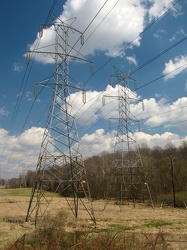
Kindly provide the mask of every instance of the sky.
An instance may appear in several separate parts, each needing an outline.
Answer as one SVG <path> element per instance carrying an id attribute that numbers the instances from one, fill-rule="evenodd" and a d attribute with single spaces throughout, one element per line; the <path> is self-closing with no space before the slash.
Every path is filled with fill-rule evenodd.
<path id="1" fill-rule="evenodd" d="M 0 19 L 1 23 L 0 52 L 0 121 L 0 178 L 8 178 L 16 176 L 30 169 L 35 170 L 46 123 L 51 95 L 51 88 L 40 88 L 36 99 L 34 95 L 34 87 L 40 82 L 53 78 L 54 66 L 54 60 L 49 53 L 31 53 L 30 64 L 26 63 L 26 54 L 30 51 L 37 49 L 45 52 L 54 51 L 55 35 L 52 23 L 63 21 L 84 35 L 84 43 L 83 47 L 78 41 L 78 32 L 71 32 L 69 39 L 70 46 L 76 43 L 75 50 L 79 52 L 79 56 L 92 63 L 95 72 L 90 73 L 90 63 L 72 62 L 69 71 L 72 84 L 81 86 L 86 91 L 86 104 L 82 103 L 82 91 L 69 90 L 79 136 L 81 153 L 85 157 L 113 151 L 117 132 L 118 100 L 111 96 L 117 96 L 121 84 L 115 80 L 116 73 L 131 77 L 129 84 L 129 95 L 140 101 L 130 103 L 130 112 L 140 124 L 133 122 L 134 137 L 137 145 L 147 144 L 150 148 L 157 146 L 165 148 L 168 144 L 172 144 L 177 147 L 182 145 L 187 139 L 187 29 L 187 0 L 70 0 L 66 1 L 60 0 L 19 0 L 11 1 L 0 1 Z M 39 36 L 40 26 L 46 23 L 42 37 Z M 73 51 L 71 55 L 77 55 Z"/>

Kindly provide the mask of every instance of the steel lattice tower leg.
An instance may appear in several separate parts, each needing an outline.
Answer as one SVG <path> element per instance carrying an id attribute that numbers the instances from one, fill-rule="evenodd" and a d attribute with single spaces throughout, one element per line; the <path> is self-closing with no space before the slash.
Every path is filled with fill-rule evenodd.
<path id="1" fill-rule="evenodd" d="M 45 195 L 45 191 L 52 190 L 56 192 L 60 192 L 66 199 L 71 210 L 76 218 L 78 217 L 79 203 L 80 201 L 94 222 L 95 224 L 95 219 L 88 182 L 86 176 L 84 162 L 81 154 L 79 151 L 79 141 L 75 119 L 73 114 L 71 101 L 70 98 L 70 88 L 77 88 L 69 84 L 69 62 L 71 55 L 72 47 L 68 45 L 69 32 L 79 32 L 65 23 L 57 24 L 52 26 L 56 35 L 55 47 L 55 51 L 51 52 L 45 52 L 45 54 L 52 56 L 55 62 L 54 75 L 54 83 L 51 85 L 53 89 L 53 93 L 50 106 L 45 130 L 42 142 L 36 170 L 36 176 L 32 191 L 27 214 L 26 221 L 28 221 L 33 212 L 34 214 L 36 224 L 38 218 L 43 216 L 50 204 L 50 200 Z M 84 59 L 80 58 L 73 56 L 74 59 L 87 61 Z M 33 51 L 36 53 L 41 53 L 37 51 Z"/>

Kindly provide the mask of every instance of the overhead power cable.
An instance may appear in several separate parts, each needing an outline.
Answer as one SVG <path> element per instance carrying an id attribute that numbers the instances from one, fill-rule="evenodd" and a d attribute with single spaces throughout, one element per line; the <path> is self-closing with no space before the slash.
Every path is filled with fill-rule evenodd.
<path id="1" fill-rule="evenodd" d="M 164 105 L 170 103 L 168 104 L 172 103 L 177 100 L 181 98 L 185 97 L 187 96 L 182 96 L 184 97 L 178 97 L 163 103 Z M 147 108 L 146 109 L 146 111 L 148 111 L 154 109 L 158 107 L 161 107 L 162 103 L 160 104 L 158 104 L 154 106 Z M 140 112 L 135 116 L 141 115 L 142 113 L 143 112 L 145 111 L 145 110 Z M 140 119 L 143 120 L 145 119 Z"/>
<path id="2" fill-rule="evenodd" d="M 87 38 L 85 41 L 85 43 L 88 41 L 93 34 L 98 28 L 107 17 L 115 7 L 118 3 L 120 0 L 118 0 L 109 11 L 105 16 L 96 27 Z"/>
<path id="3" fill-rule="evenodd" d="M 51 14 L 53 11 L 58 1 L 59 0 L 54 0 L 52 5 L 49 11 L 46 19 L 44 24 L 47 25 L 45 24 L 49 23 L 50 17 L 51 19 Z"/>
<path id="4" fill-rule="evenodd" d="M 165 77 L 182 68 L 187 67 L 187 63 L 185 63 L 185 64 L 177 68 L 176 68 L 173 70 L 167 73 L 160 76 L 155 79 L 150 81 L 150 82 L 147 83 L 142 85 L 142 86 L 136 88 L 136 90 L 138 90 L 145 87 L 146 86 L 147 86 Z"/>
<path id="5" fill-rule="evenodd" d="M 187 121 L 187 119 L 184 120 L 171 123 L 158 126 L 149 128 L 149 130 L 160 128 L 171 125 L 179 124 Z"/>
<path id="6" fill-rule="evenodd" d="M 33 60 L 32 60 L 30 69 L 28 72 L 29 67 L 29 63 L 27 63 L 23 78 L 20 88 L 19 95 L 18 95 L 16 103 L 11 120 L 9 128 L 9 133 L 11 133 L 13 127 L 15 122 L 20 105 L 24 95 L 27 84 L 32 68 L 34 61 L 34 57 Z M 15 150 L 17 144 L 19 140 L 19 136 L 18 139 L 12 152 L 11 155 L 8 160 L 7 164 L 9 163 L 12 156 Z M 2 155 L 3 155 L 7 142 L 8 134 L 7 134 L 1 154 Z M 52 6 L 50 10 L 51 11 L 53 10 L 58 0 L 54 0 Z M 36 44 L 35 45 L 35 50 L 39 45 L 40 40 L 38 39 Z M 47 23 L 50 16 L 50 12 L 49 12 L 47 17 L 45 23 Z M 29 109 L 29 114 L 30 114 L 33 107 L 33 104 L 30 110 Z M 23 127 L 22 128 L 22 133 L 25 126 L 26 122 L 25 122 Z M 27 121 L 28 119 L 28 115 L 26 120 Z"/>
<path id="7" fill-rule="evenodd" d="M 136 88 L 136 90 L 138 90 L 155 82 L 165 77 L 165 76 L 169 75 L 178 70 L 182 68 L 187 66 L 187 63 L 183 65 L 167 73 L 160 76 L 155 79 L 151 80 L 151 81 L 141 86 Z M 82 115 L 89 110 L 93 105 L 92 105 L 80 116 L 84 116 Z M 103 93 L 99 93 L 97 96 L 97 97 L 102 94 L 103 96 Z M 79 109 L 76 114 L 77 114 L 80 109 Z"/>
<path id="8" fill-rule="evenodd" d="M 167 48 L 163 51 L 162 51 L 155 56 L 150 59 L 136 68 L 130 72 L 129 76 L 133 75 L 135 73 L 152 62 L 157 59 L 161 56 L 163 55 L 175 47 L 183 42 L 187 39 L 187 36 L 185 36 L 174 44 Z"/>
<path id="9" fill-rule="evenodd" d="M 98 11 L 87 26 L 82 33 L 83 36 L 85 33 L 94 21 L 104 7 L 108 1 L 109 0 L 106 0 L 103 5 L 102 5 Z M 69 52 L 69 53 L 73 52 L 71 51 L 74 50 L 75 47 L 79 41 L 78 39 L 74 44 Z M 78 55 L 78 53 L 79 53 L 83 45 L 82 44 L 79 50 L 79 51 L 76 51 Z M 74 62 L 73 60 L 71 64 Z"/>
<path id="10" fill-rule="evenodd" d="M 23 77 L 19 92 L 19 95 L 17 97 L 16 104 L 14 108 L 13 113 L 9 127 L 9 133 L 10 135 L 13 127 L 14 126 L 18 111 L 20 107 L 21 102 L 23 98 L 27 84 L 29 76 L 30 75 L 33 63 L 33 61 L 32 61 L 30 69 L 29 68 L 29 64 L 26 65 L 26 67 Z M 8 132 L 4 141 L 3 148 L 1 153 L 1 157 L 4 153 L 4 151 L 7 144 Z M 40 45 L 39 44 L 37 41 L 36 46 Z M 9 163 L 9 160 L 8 161 Z"/>
<path id="11" fill-rule="evenodd" d="M 89 24 L 83 32 L 83 35 L 85 33 L 94 21 L 104 7 L 108 1 L 109 0 L 106 0 L 99 10 Z"/>
<path id="12" fill-rule="evenodd" d="M 94 75 L 97 73 L 103 68 L 110 62 L 119 55 L 120 55 L 122 51 L 123 51 L 131 45 L 132 45 L 134 41 L 148 30 L 156 23 L 164 17 L 174 6 L 180 2 L 180 0 L 178 0 L 173 4 L 172 5 L 172 6 L 167 9 L 164 13 L 157 18 L 151 23 L 141 32 L 132 40 L 124 46 L 112 57 L 108 60 L 94 72 L 94 74 L 88 78 L 88 79 L 85 83 L 83 87 L 87 86 L 86 85 L 93 76 Z"/>
<path id="13" fill-rule="evenodd" d="M 187 36 L 184 37 L 171 46 L 167 48 L 163 51 L 158 54 L 152 58 L 132 71 L 131 71 L 130 75 L 134 74 L 136 72 L 144 67 L 158 58 L 172 49 L 187 39 Z M 164 14 L 163 14 L 159 17 L 152 23 L 141 33 L 137 36 L 139 36 L 144 32 L 150 27 L 158 21 L 172 8 L 177 4 L 180 0 L 176 2 L 170 7 L 170 8 L 166 10 Z M 113 7 L 104 18 L 100 23 L 99 26 L 101 23 L 111 11 L 116 5 L 119 1 L 117 1 L 115 5 Z M 136 39 L 137 39 L 137 37 L 135 38 L 131 41 L 129 45 Z M 85 83 L 84 88 L 86 85 Z M 86 42 L 88 40 L 87 38 Z M 87 80 L 86 84 L 88 82 Z M 81 109 L 80 107 L 79 111 Z M 89 78 L 90 79 L 92 76 Z M 93 32 L 92 33 L 93 35 Z"/>
<path id="14" fill-rule="evenodd" d="M 122 50 L 129 46 L 141 35 L 153 25 L 164 17 L 175 5 L 179 3 L 180 0 L 178 0 L 160 16 L 153 22 L 142 31 L 138 36 L 133 39 L 130 43 L 123 47 L 123 49 L 118 52 L 115 56 L 111 58 L 103 65 L 96 71 L 95 71 L 93 75 L 89 77 L 89 78 L 86 82 L 83 87 L 85 87 L 88 82 L 93 76 L 95 74 L 101 69 L 109 62 L 114 59 L 117 55 L 121 53 Z M 152 62 L 172 49 L 178 45 L 183 42 L 187 39 L 187 36 L 185 36 L 185 37 L 181 39 L 171 46 L 167 48 L 163 51 L 158 54 L 149 60 L 132 71 L 131 70 L 130 75 L 134 74 L 136 72 Z M 116 5 L 119 1 L 117 1 L 115 5 L 113 7 L 103 19 L 100 23 L 96 28 L 103 22 L 106 17 Z M 96 29 L 91 33 L 92 35 L 93 33 Z M 88 39 L 84 41 L 86 42 Z"/>
<path id="15" fill-rule="evenodd" d="M 58 0 L 54 0 L 52 5 L 45 22 L 44 26 L 48 23 L 51 16 L 51 14 Z M 21 131 L 20 135 L 23 131 L 27 122 L 34 105 L 35 101 L 34 101 L 29 111 L 26 119 Z M 108 0 L 105 1 L 105 2 L 94 17 L 90 23 L 85 30 L 86 33 L 86 31 L 89 27 L 91 24 L 95 19 L 101 10 L 105 5 L 108 1 Z M 8 160 L 7 164 L 9 163 L 11 159 L 13 154 L 14 154 L 18 141 L 19 143 L 20 137 L 20 136 L 19 136 L 17 141 L 11 154 Z M 16 118 L 19 106 L 20 106 L 21 101 L 20 99 L 18 107 L 14 113 L 16 114 L 13 116 L 13 120 L 15 120 L 15 118 Z M 38 49 L 39 42 L 35 45 L 35 49 L 34 49 L 35 51 L 37 47 Z M 24 89 L 25 91 L 26 83 L 25 85 Z M 33 64 L 34 60 L 34 58 L 32 62 Z M 28 76 L 27 79 L 26 84 L 28 80 Z M 74 47 L 76 45 L 75 43 Z M 12 125 L 13 127 L 13 122 Z M 17 105 L 15 106 L 17 107 Z M 31 69 L 30 70 L 31 72 Z M 24 91 L 23 92 L 24 94 Z M 23 97 L 23 94 L 22 95 Z"/>
<path id="16" fill-rule="evenodd" d="M 144 118 L 140 119 L 140 121 L 144 121 L 143 120 L 151 118 L 160 116 L 165 115 L 169 113 L 175 112 L 175 111 L 183 109 L 183 108 L 187 108 L 187 105 L 180 107 L 166 111 L 161 113 L 152 115 Z M 149 109 L 149 110 L 154 109 L 156 107 L 158 107 L 162 105 L 158 105 L 150 108 Z"/>
<path id="17" fill-rule="evenodd" d="M 146 28 L 143 32 L 139 34 L 139 36 L 149 28 L 157 21 L 163 17 L 173 6 L 174 8 L 174 5 L 178 3 L 180 0 L 178 1 L 170 8 L 160 17 L 153 23 Z M 102 66 L 102 67 L 97 70 L 94 74 L 96 73 L 102 68 L 110 61 L 121 53 L 121 51 L 125 49 L 126 47 L 127 46 L 123 47 L 123 49 L 118 52 L 113 58 L 103 65 Z M 134 40 L 138 38 L 137 37 L 132 41 L 130 41 L 132 42 L 128 44 L 128 46 L 133 43 Z M 163 54 L 160 54 L 156 56 L 155 59 L 162 55 Z M 91 23 L 87 26 L 86 30 L 88 29 L 91 24 Z M 92 21 L 93 23 L 93 21 L 96 17 L 98 14 L 98 12 Z M 52 3 L 55 4 L 56 4 L 57 0 Z M 31 111 L 31 109 L 29 112 L 29 116 Z M 28 120 L 28 116 L 27 118 L 26 122 Z M 152 81 L 152 82 L 157 80 L 158 79 Z M 103 4 L 106 4 L 107 0 L 106 2 Z M 47 18 L 46 21 L 47 23 Z M 147 61 L 147 63 L 146 66 L 148 63 Z M 164 77 L 163 75 L 162 77 Z M 137 89 L 139 89 L 138 87 Z M 25 124 L 24 125 L 25 127 Z"/>

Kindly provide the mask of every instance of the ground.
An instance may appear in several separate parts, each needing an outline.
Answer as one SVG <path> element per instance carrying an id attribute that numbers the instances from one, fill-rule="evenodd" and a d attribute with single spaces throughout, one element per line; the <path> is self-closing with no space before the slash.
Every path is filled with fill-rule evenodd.
<path id="1" fill-rule="evenodd" d="M 96 220 L 96 229 L 101 230 L 109 230 L 113 231 L 120 230 L 124 230 L 128 232 L 153 233 L 157 234 L 157 233 L 162 232 L 168 235 L 167 238 L 171 246 L 171 249 L 187 249 L 187 210 L 184 208 L 161 207 L 159 204 L 153 208 L 147 205 L 136 204 L 135 207 L 131 204 L 122 206 L 116 205 L 114 201 L 109 201 L 106 205 L 106 202 L 102 200 L 93 201 L 94 212 Z M 21 196 L 13 194 L 11 195 L 3 191 L 0 195 L 0 249 L 4 249 L 9 243 L 13 242 L 22 235 L 34 231 L 34 224 L 30 222 L 25 223 L 24 220 L 27 212 L 29 201 L 29 197 L 28 193 L 24 194 L 22 190 Z M 60 197 L 55 197 L 52 201 L 49 213 L 57 214 L 61 211 L 67 216 L 66 231 L 81 230 L 88 230 L 94 227 L 94 223 L 90 220 L 90 216 L 80 205 L 79 214 L 79 218 L 76 220 L 73 216 L 65 199 Z M 23 191 L 25 192 L 30 192 L 30 191 Z"/>

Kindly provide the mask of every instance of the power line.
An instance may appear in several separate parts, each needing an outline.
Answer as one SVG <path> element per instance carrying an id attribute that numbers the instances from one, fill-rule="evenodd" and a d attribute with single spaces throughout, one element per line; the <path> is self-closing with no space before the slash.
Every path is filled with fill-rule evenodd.
<path id="1" fill-rule="evenodd" d="M 108 1 L 109 0 L 106 0 L 104 3 L 95 15 L 87 26 L 82 33 L 83 36 L 84 34 L 88 29 L 94 21 L 104 7 Z M 72 48 L 69 53 L 71 53 L 71 52 L 75 47 L 79 41 L 80 40 L 77 40 L 72 47 Z M 77 52 L 78 54 L 81 49 Z M 83 46 L 82 44 L 81 48 Z"/>
<path id="2" fill-rule="evenodd" d="M 59 0 L 54 0 L 51 7 L 49 11 L 46 19 L 44 24 L 46 25 L 49 21 L 51 17 L 51 13 L 52 13 L 58 1 Z"/>
<path id="3" fill-rule="evenodd" d="M 162 113 L 151 116 L 150 116 L 145 119 L 150 118 L 157 116 L 161 116 L 169 113 L 175 112 L 174 111 L 182 109 L 187 107 L 187 105 L 185 106 L 183 106 L 179 108 L 174 109 L 167 111 L 166 111 Z"/>
<path id="4" fill-rule="evenodd" d="M 169 51 L 174 48 L 178 45 L 183 42 L 187 39 L 187 36 L 184 37 L 171 46 L 167 48 L 163 51 L 159 53 L 155 56 L 150 59 L 133 70 L 131 71 L 129 75 L 131 76 L 132 75 L 138 71 L 152 62 L 157 59 L 161 56 L 168 52 Z"/>
<path id="5" fill-rule="evenodd" d="M 169 47 L 165 50 L 149 60 L 145 63 L 140 66 L 130 73 L 131 76 L 133 74 L 148 64 L 162 55 L 178 45 L 187 39 L 187 36 L 184 37 L 178 41 L 173 45 Z M 136 88 L 136 90 L 137 90 L 146 86 L 166 76 L 181 68 L 187 66 L 185 65 L 187 64 L 183 65 L 177 68 L 172 71 L 165 74 L 147 83 L 140 87 Z M 78 112 L 81 108 L 77 111 L 78 114 Z M 111 85 L 114 86 L 114 85 L 115 84 Z M 100 95 L 99 93 L 98 97 Z M 92 106 L 88 107 L 91 108 L 91 107 Z M 87 110 L 84 112 L 85 113 Z"/>
<path id="6" fill-rule="evenodd" d="M 178 70 L 182 68 L 187 67 L 187 63 L 185 63 L 185 64 L 177 68 L 176 68 L 173 70 L 167 73 L 162 75 L 151 81 L 147 83 L 142 85 L 142 86 L 136 88 L 136 90 L 138 90 L 145 87 L 146 86 L 147 86 L 155 82 L 156 81 L 157 81 L 165 77 Z"/>
<path id="7" fill-rule="evenodd" d="M 165 124 L 163 125 L 150 128 L 148 128 L 152 130 L 153 129 L 161 128 L 165 126 L 173 125 L 182 123 L 187 121 L 187 119 L 180 121 L 167 124 Z"/>
<path id="8" fill-rule="evenodd" d="M 148 84 L 154 83 L 154 82 L 159 80 L 164 77 L 174 72 L 175 71 L 176 71 L 181 68 L 186 66 L 187 64 L 187 63 L 183 65 L 167 73 L 162 75 L 163 76 L 160 76 L 155 79 L 154 79 L 147 83 L 135 89 L 137 90 L 144 87 L 150 85 Z M 92 104 L 82 115 L 86 112 L 87 112 L 89 108 L 92 108 L 90 107 L 94 104 Z M 101 92 L 99 95 L 98 93 L 98 96 L 102 94 Z"/>
<path id="9" fill-rule="evenodd" d="M 169 11 L 181 0 L 177 1 L 169 8 L 160 16 L 153 22 L 141 32 L 138 36 L 133 39 L 130 43 L 123 47 L 123 49 L 118 52 L 115 56 L 111 58 L 104 64 L 92 75 L 89 78 L 86 82 L 83 87 L 85 87 L 88 82 L 93 76 L 95 74 L 101 69 L 109 62 L 114 59 L 117 55 L 121 53 L 122 50 L 129 46 L 141 35 L 153 25 L 165 16 L 165 14 L 169 12 Z M 171 46 L 167 48 L 163 51 L 158 54 L 152 58 L 132 71 L 131 72 L 129 75 L 131 75 L 133 74 L 144 67 L 158 58 L 178 45 L 187 39 L 187 36 L 184 37 Z M 88 39 L 98 27 L 104 20 L 107 16 L 113 9 L 117 4 L 120 1 L 117 1 L 115 5 L 113 7 L 108 13 L 101 21 L 94 31 L 91 34 L 85 41 L 85 43 Z M 138 89 L 139 88 L 135 89 L 138 90 Z"/>
<path id="10" fill-rule="evenodd" d="M 155 58 L 154 60 L 160 56 L 164 54 L 162 53 L 160 54 L 158 54 Z M 87 27 L 86 29 L 88 29 L 91 24 L 91 22 Z M 28 119 L 28 115 L 26 121 L 24 124 L 24 127 Z M 137 88 L 137 90 L 141 88 L 144 87 L 142 86 L 139 88 Z M 55 3 L 55 5 L 57 1 L 54 1 L 53 4 Z M 29 114 L 30 116 L 31 111 L 30 109 Z M 167 51 L 170 49 L 173 49 L 170 47 Z M 156 79 L 151 82 L 158 80 Z M 178 0 L 175 4 L 179 2 Z M 168 11 L 169 11 L 168 9 L 165 13 Z M 171 9 L 174 5 L 170 8 Z M 145 31 L 148 29 L 143 30 Z M 146 61 L 147 64 L 146 65 L 149 63 L 147 62 Z M 150 84 L 149 82 L 147 85 Z M 105 4 L 107 2 L 106 0 Z M 135 40 L 137 38 L 136 36 Z M 134 41 L 133 39 L 132 43 Z M 140 35 L 142 34 L 141 32 Z M 116 53 L 116 55 L 115 58 L 117 55 Z M 164 77 L 163 75 L 162 77 Z M 93 23 L 93 20 L 92 21 Z M 22 130 L 23 132 L 23 129 Z"/>
<path id="11" fill-rule="evenodd" d="M 154 60 L 159 57 L 173 48 L 186 39 L 186 37 L 180 40 L 180 41 L 168 48 L 164 51 L 160 53 L 153 58 L 148 61 L 132 72 L 130 73 L 132 74 L 136 72 L 141 68 L 148 64 Z M 180 1 L 180 0 L 178 1 L 172 5 L 169 9 L 166 10 L 164 14 L 159 17 L 152 23 L 142 32 L 135 38 L 132 40 L 128 46 L 139 36 L 144 32 L 156 22 L 162 18 L 171 8 L 174 8 L 172 7 Z M 83 33 L 83 35 L 90 26 L 93 22 L 96 17 L 105 5 L 107 2 L 106 0 L 105 2 L 96 14 L 84 31 Z M 115 6 L 119 1 L 117 1 L 115 5 L 113 7 L 103 19 L 100 23 L 102 22 Z M 72 48 L 72 50 L 75 46 L 76 44 L 76 42 Z M 90 79 L 92 76 L 89 78 Z M 86 83 L 84 86 L 85 87 Z M 93 32 L 92 33 L 93 35 Z"/>
<path id="12" fill-rule="evenodd" d="M 30 57 L 28 62 L 27 63 L 26 68 L 24 74 L 20 88 L 19 94 L 20 93 L 22 94 L 18 96 L 11 120 L 9 128 L 9 133 L 11 133 L 13 127 L 15 122 L 20 105 L 26 88 L 28 81 L 32 68 L 34 61 L 34 56 L 32 61 L 30 69 L 28 72 Z M 8 135 L 7 133 L 3 148 L 1 153 L 1 157 L 3 155 L 7 142 Z M 18 139 L 12 152 L 11 155 L 8 160 L 7 164 L 9 163 L 12 156 L 15 150 L 20 137 L 18 137 Z M 23 130 L 28 119 L 34 104 L 33 104 L 28 114 L 25 122 L 23 127 L 21 131 L 23 132 Z M 54 0 L 51 8 L 50 10 L 51 12 L 54 8 L 58 0 Z M 35 49 L 39 47 L 40 40 L 38 39 L 35 45 Z M 45 23 L 47 23 L 50 16 L 50 12 L 49 12 L 47 17 Z"/>
<path id="13" fill-rule="evenodd" d="M 181 66 L 178 68 L 159 77 L 146 84 L 145 84 L 142 86 L 138 88 L 138 89 L 149 84 L 154 82 L 165 76 L 170 74 L 182 67 L 186 66 L 187 64 L 186 64 L 182 66 Z M 31 108 L 27 116 L 27 118 L 22 129 L 22 133 L 23 131 L 23 130 L 26 124 L 31 112 L 34 105 L 34 103 L 33 103 Z M 14 152 L 16 148 L 16 146 L 20 138 L 18 138 L 18 140 L 10 157 L 8 162 L 10 162 L 10 160 L 12 156 L 12 155 Z M 91 106 L 85 111 L 86 113 L 91 107 Z M 104 116 L 106 116 L 110 113 L 108 113 Z M 95 115 L 94 113 L 93 115 L 90 119 Z M 84 125 L 88 122 L 88 120 L 85 124 L 84 122 Z M 98 123 L 98 121 L 95 125 L 94 123 L 94 126 Z M 97 137 L 96 140 L 98 139 Z M 97 111 L 98 113 L 98 110 Z M 82 126 L 83 128 L 83 125 Z"/>
<path id="14" fill-rule="evenodd" d="M 105 16 L 96 27 L 87 38 L 85 41 L 86 43 L 89 39 L 98 28 L 107 17 L 115 7 L 118 3 L 120 0 L 118 0 L 109 11 Z"/>
<path id="15" fill-rule="evenodd" d="M 161 15 L 155 20 L 150 24 L 141 32 L 133 39 L 121 49 L 112 57 L 108 60 L 101 66 L 96 70 L 92 76 L 90 76 L 86 82 L 83 87 L 87 86 L 86 85 L 93 76 L 94 75 L 97 73 L 103 68 L 110 62 L 119 55 L 123 51 L 131 45 L 132 45 L 135 40 L 148 30 L 156 23 L 162 19 L 174 6 L 180 2 L 180 0 L 178 0 Z"/>

